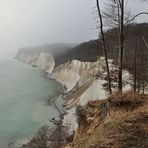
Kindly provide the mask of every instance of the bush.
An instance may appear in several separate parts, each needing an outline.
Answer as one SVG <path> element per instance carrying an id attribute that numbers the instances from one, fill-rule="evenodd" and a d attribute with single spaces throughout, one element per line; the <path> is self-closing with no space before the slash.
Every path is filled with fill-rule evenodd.
<path id="1" fill-rule="evenodd" d="M 76 113 L 75 111 L 76 115 L 78 124 L 83 123 L 87 123 L 85 111 L 84 107 L 80 105 L 79 104 L 76 108 Z"/>

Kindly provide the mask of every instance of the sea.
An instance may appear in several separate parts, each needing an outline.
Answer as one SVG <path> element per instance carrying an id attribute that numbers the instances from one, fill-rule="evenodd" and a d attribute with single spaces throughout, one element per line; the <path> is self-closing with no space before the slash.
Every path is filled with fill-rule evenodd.
<path id="1" fill-rule="evenodd" d="M 40 70 L 29 65 L 14 59 L 6 58 L 8 59 L 0 59 L 0 148 L 6 148 L 13 147 L 14 143 L 20 144 L 26 141 L 34 135 L 40 128 L 46 124 L 50 125 L 50 119 L 54 118 L 58 116 L 58 112 L 53 106 L 47 105 L 47 100 L 50 98 L 60 95 L 63 91 L 62 86 L 57 82 L 46 77 L 44 72 Z"/>

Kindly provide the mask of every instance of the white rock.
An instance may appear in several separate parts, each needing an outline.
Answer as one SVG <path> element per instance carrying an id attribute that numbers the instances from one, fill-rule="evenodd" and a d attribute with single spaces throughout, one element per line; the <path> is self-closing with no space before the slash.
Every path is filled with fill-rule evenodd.
<path id="1" fill-rule="evenodd" d="M 47 71 L 50 75 L 54 69 L 55 64 L 53 56 L 51 54 L 42 52 L 42 54 L 41 52 L 38 58 L 37 57 L 36 65 L 41 69 Z"/>

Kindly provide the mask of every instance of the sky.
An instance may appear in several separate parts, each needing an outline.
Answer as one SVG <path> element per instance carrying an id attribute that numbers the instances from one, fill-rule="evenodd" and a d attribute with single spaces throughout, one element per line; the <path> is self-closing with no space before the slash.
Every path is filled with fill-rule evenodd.
<path id="1" fill-rule="evenodd" d="M 48 43 L 54 43 L 58 42 L 67 43 L 78 43 L 86 41 L 97 38 L 98 30 L 96 30 L 96 26 L 95 22 L 93 18 L 95 17 L 93 12 L 94 10 L 96 0 L 0 0 L 0 56 L 6 56 L 14 54 L 18 49 L 22 47 L 40 45 Z M 138 0 L 134 0 L 134 4 L 129 0 L 129 9 L 131 9 L 132 13 L 136 13 L 140 11 L 148 9 L 148 2 L 146 5 L 145 3 L 139 4 Z M 147 17 L 142 16 L 137 20 L 142 22 L 146 21 Z M 103 9 L 103 4 L 104 0 L 102 0 L 101 5 Z"/>

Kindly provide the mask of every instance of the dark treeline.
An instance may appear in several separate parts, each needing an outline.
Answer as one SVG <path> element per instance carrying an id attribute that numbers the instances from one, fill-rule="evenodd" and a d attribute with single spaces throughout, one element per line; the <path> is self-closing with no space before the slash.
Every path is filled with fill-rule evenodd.
<path id="1" fill-rule="evenodd" d="M 65 52 L 64 52 L 60 55 L 55 56 L 56 65 L 67 62 L 67 61 L 75 59 L 82 61 L 92 61 L 90 62 L 96 61 L 98 55 L 100 56 L 104 56 L 104 53 L 102 49 L 101 41 L 95 40 L 91 40 L 91 41 L 83 43 Z M 147 42 L 148 40 L 148 24 L 146 23 L 142 23 L 144 24 L 131 24 L 125 27 L 125 32 L 126 36 L 125 40 L 125 44 L 124 61 L 128 62 L 129 63 L 131 62 L 131 58 L 134 58 L 136 37 L 139 41 L 140 50 L 146 52 L 144 55 L 146 55 L 145 56 L 143 63 L 145 60 L 145 64 L 148 64 L 146 61 L 147 54 L 148 49 L 147 49 L 143 40 L 142 37 L 144 37 Z M 105 38 L 107 42 L 107 50 L 109 58 L 115 59 L 114 60 L 115 64 L 116 63 L 118 58 L 118 29 L 117 31 L 116 27 L 105 32 Z M 129 64 L 124 63 L 124 68 L 128 68 Z"/>

